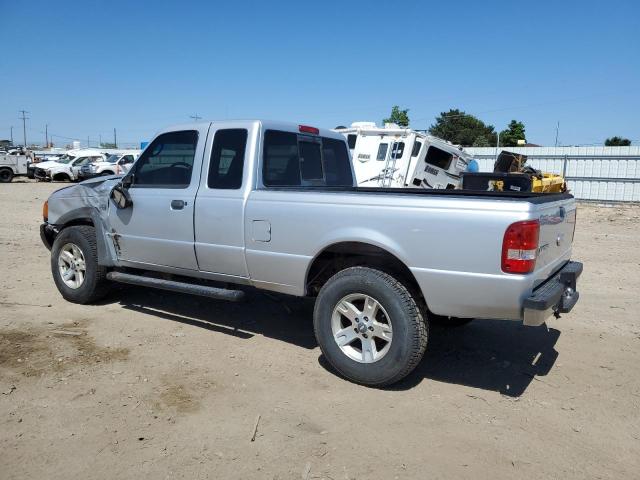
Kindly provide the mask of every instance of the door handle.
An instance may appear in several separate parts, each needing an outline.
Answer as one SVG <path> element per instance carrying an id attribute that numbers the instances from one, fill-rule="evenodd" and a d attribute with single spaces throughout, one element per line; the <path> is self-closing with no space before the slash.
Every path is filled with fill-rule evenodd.
<path id="1" fill-rule="evenodd" d="M 186 204 L 186 202 L 182 200 L 172 200 L 171 203 L 171 209 L 175 210 L 179 210 L 183 209 Z"/>

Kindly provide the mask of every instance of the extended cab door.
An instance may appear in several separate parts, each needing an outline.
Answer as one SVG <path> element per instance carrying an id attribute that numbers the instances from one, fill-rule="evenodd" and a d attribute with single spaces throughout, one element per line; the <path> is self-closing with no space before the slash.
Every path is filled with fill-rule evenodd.
<path id="1" fill-rule="evenodd" d="M 200 188 L 196 200 L 195 221 L 195 246 L 199 268 L 203 271 L 227 276 L 248 277 L 244 251 L 244 215 L 246 200 L 252 187 L 251 155 L 257 149 L 259 129 L 256 122 L 235 122 L 225 122 L 220 127 L 214 122 L 211 128 Z"/>
<path id="2" fill-rule="evenodd" d="M 208 124 L 184 130 L 166 132 L 157 136 L 145 150 L 127 176 L 133 181 L 128 190 L 133 203 L 129 208 L 118 210 L 111 201 L 109 208 L 109 219 L 119 260 L 139 264 L 157 265 L 194 270 L 198 269 L 194 248 L 194 202 L 199 182 L 203 153 L 208 131 Z"/>

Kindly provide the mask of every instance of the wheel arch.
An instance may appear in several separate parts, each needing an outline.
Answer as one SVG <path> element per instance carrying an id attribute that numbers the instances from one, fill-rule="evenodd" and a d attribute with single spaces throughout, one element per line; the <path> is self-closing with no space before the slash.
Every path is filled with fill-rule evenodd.
<path id="1" fill-rule="evenodd" d="M 375 268 L 391 275 L 405 285 L 417 301 L 426 306 L 427 304 L 417 280 L 406 264 L 394 254 L 387 249 L 371 243 L 360 241 L 340 241 L 327 246 L 320 251 L 313 259 L 308 266 L 305 278 L 305 294 L 309 296 L 315 296 L 330 277 L 343 269 L 355 266 L 362 266 Z"/>
<path id="2" fill-rule="evenodd" d="M 66 228 L 84 225 L 94 227 L 96 235 L 96 244 L 98 255 L 98 264 L 106 266 L 112 266 L 116 265 L 116 258 L 115 250 L 108 234 L 105 223 L 94 207 L 81 207 L 72 210 L 64 214 L 58 218 L 55 224 L 58 233 Z"/>
<path id="3" fill-rule="evenodd" d="M 68 174 L 64 172 L 59 172 L 52 175 L 51 179 L 57 181 L 62 181 L 66 180 L 71 181 L 71 176 Z"/>

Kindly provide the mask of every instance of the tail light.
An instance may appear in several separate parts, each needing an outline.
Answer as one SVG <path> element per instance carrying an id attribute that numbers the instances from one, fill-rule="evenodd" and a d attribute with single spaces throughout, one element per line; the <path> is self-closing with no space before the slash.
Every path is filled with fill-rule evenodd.
<path id="1" fill-rule="evenodd" d="M 44 222 L 47 222 L 48 220 L 48 201 L 45 201 L 42 208 L 42 214 Z"/>
<path id="2" fill-rule="evenodd" d="M 503 272 L 523 274 L 532 272 L 535 268 L 539 239 L 539 232 L 540 226 L 537 220 L 530 221 L 522 221 L 511 224 L 505 232 L 503 240 L 501 266 Z"/>

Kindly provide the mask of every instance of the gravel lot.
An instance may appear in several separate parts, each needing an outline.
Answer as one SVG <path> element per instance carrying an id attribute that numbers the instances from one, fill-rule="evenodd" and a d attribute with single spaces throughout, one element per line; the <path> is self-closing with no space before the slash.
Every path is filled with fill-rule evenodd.
<path id="1" fill-rule="evenodd" d="M 351 384 L 330 373 L 312 334 L 312 302 L 255 292 L 241 305 L 130 287 L 118 290 L 99 305 L 81 306 L 64 302 L 51 280 L 48 252 L 39 240 L 42 201 L 62 184 L 38 184 L 24 181 L 0 187 L 0 479 L 137 478 L 398 479 L 507 478 L 638 478 L 640 470 L 640 318 L 638 314 L 640 283 L 640 207 L 580 206 L 574 256 L 586 265 L 578 287 L 582 298 L 572 313 L 539 328 L 526 328 L 514 322 L 478 321 L 457 330 L 432 329 L 427 355 L 412 376 L 390 390 L 374 390 Z M 255 441 L 250 440 L 260 415 Z"/>

